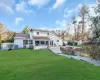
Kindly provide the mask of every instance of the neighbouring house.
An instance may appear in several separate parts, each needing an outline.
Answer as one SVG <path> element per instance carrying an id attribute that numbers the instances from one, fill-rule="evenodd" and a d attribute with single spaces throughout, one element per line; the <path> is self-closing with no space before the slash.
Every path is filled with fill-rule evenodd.
<path id="1" fill-rule="evenodd" d="M 38 29 L 31 29 L 30 32 L 30 34 L 16 33 L 14 39 L 14 45 L 18 45 L 20 47 L 18 48 L 23 48 L 25 46 L 29 47 L 29 45 L 33 45 L 34 47 L 34 48 L 38 49 L 43 48 L 47 48 L 49 46 L 62 46 L 63 44 L 63 40 L 56 35 L 51 31 Z"/>

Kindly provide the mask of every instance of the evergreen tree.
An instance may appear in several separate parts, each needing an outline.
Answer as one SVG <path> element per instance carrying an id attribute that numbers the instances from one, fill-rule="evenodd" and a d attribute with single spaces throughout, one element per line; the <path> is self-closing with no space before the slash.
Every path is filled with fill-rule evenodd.
<path id="1" fill-rule="evenodd" d="M 92 23 L 91 25 L 92 33 L 92 41 L 100 41 L 100 4 L 98 4 L 94 9 L 94 11 L 96 15 L 94 16 L 90 16 L 90 19 Z"/>
<path id="2" fill-rule="evenodd" d="M 27 34 L 31 33 L 30 32 L 30 29 L 27 25 L 22 32 L 22 33 Z"/>

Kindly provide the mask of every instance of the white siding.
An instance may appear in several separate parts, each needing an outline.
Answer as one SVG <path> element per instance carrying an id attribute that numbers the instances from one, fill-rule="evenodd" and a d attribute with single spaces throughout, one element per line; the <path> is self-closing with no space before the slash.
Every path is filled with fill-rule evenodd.
<path id="1" fill-rule="evenodd" d="M 58 36 L 53 35 L 49 37 L 51 38 L 49 39 L 53 40 L 53 43 L 57 45 L 55 46 L 62 46 L 63 44 L 62 38 L 61 40 Z M 60 42 L 57 42 L 58 41 Z"/>
<path id="2" fill-rule="evenodd" d="M 34 49 L 46 49 L 48 47 L 46 46 L 35 46 Z"/>
<path id="3" fill-rule="evenodd" d="M 14 39 L 14 45 L 18 45 L 19 48 L 23 48 L 23 39 Z"/>
<path id="4" fill-rule="evenodd" d="M 10 44 L 14 44 L 12 43 L 2 43 L 2 50 L 8 50 L 9 49 L 8 46 Z"/>
<path id="5" fill-rule="evenodd" d="M 33 35 L 36 36 L 48 36 L 48 33 L 51 34 L 48 32 L 42 32 L 38 31 L 34 31 Z M 37 35 L 37 32 L 39 32 L 39 35 Z"/>

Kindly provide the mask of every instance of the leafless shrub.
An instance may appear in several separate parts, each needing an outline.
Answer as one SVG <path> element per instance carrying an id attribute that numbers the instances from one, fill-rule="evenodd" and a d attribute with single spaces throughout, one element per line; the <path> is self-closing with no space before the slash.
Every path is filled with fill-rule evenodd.
<path id="1" fill-rule="evenodd" d="M 85 45 L 84 49 L 85 53 L 86 53 L 91 57 L 94 59 L 99 60 L 100 60 L 100 42 L 88 42 L 83 45 Z"/>

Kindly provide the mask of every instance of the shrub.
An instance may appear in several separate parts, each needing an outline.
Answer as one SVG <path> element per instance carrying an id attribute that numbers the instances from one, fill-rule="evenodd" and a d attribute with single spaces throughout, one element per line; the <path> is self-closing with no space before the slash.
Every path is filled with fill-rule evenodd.
<path id="1" fill-rule="evenodd" d="M 77 42 L 74 42 L 70 41 L 66 44 L 72 46 L 73 46 L 74 43 L 74 46 L 77 46 Z"/>
<path id="2" fill-rule="evenodd" d="M 100 60 L 100 42 L 88 42 L 83 44 L 86 46 L 84 47 L 85 53 L 86 53 L 92 58 L 98 60 Z"/>
<path id="3" fill-rule="evenodd" d="M 8 47 L 8 51 L 12 50 L 13 46 L 13 44 L 9 44 L 7 45 Z"/>
<path id="4" fill-rule="evenodd" d="M 60 51 L 61 50 L 63 54 L 74 55 L 75 55 L 75 53 L 74 49 L 70 48 L 64 48 L 60 47 Z"/>
<path id="5" fill-rule="evenodd" d="M 67 46 L 66 45 L 63 41 L 63 46 Z"/>

